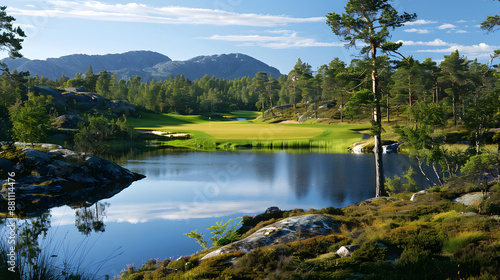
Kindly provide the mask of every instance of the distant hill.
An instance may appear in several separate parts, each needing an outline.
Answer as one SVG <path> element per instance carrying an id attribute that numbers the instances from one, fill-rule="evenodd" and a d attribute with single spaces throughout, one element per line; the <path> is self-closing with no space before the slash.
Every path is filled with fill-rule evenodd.
<path id="1" fill-rule="evenodd" d="M 133 51 L 120 54 L 92 55 L 77 54 L 64 56 L 57 58 L 49 58 L 45 60 L 31 60 L 26 58 L 16 59 L 5 58 L 1 61 L 7 64 L 10 70 L 29 71 L 32 77 L 36 74 L 55 80 L 59 79 L 63 75 L 72 78 L 78 73 L 85 73 L 91 65 L 95 74 L 103 70 L 117 73 L 118 78 L 127 80 L 131 77 L 140 76 L 144 81 L 168 79 L 170 75 L 183 75 L 192 80 L 208 75 L 226 79 L 233 79 L 248 76 L 252 77 L 259 71 L 271 74 L 277 78 L 281 75 L 279 70 L 247 55 L 241 54 L 226 54 L 206 56 L 200 56 L 184 61 L 173 61 L 168 57 L 160 53 L 149 51 Z"/>

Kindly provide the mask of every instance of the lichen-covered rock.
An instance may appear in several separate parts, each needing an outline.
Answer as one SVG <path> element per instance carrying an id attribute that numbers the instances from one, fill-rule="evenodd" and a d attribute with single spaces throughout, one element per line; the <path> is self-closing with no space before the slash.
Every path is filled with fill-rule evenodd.
<path id="1" fill-rule="evenodd" d="M 303 216 L 296 216 L 284 219 L 273 224 L 262 228 L 245 238 L 222 247 L 206 255 L 202 259 L 213 257 L 224 253 L 228 253 L 236 251 L 243 251 L 247 252 L 263 246 L 275 244 L 283 244 L 320 235 L 328 235 L 337 231 L 339 226 L 338 223 L 328 216 L 322 215 L 305 215 Z"/>

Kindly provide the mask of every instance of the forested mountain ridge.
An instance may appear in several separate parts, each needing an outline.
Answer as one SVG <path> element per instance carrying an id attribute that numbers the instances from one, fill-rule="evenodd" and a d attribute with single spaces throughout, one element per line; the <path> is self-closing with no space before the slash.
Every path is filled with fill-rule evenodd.
<path id="1" fill-rule="evenodd" d="M 268 74 L 272 74 L 276 78 L 282 75 L 279 70 L 264 63 L 254 58 L 247 55 L 237 53 L 227 54 L 205 56 L 198 56 L 185 61 L 169 61 L 155 65 L 150 69 L 145 69 L 150 72 L 169 77 L 172 73 L 174 76 L 183 74 L 187 78 L 193 80 L 201 78 L 206 75 L 224 79 L 234 79 L 248 76 L 253 78 L 257 72 L 264 72 Z"/>
<path id="2" fill-rule="evenodd" d="M 183 75 L 192 80 L 199 79 L 206 75 L 224 79 L 233 79 L 247 76 L 252 77 L 258 72 L 265 72 L 278 77 L 282 74 L 277 69 L 249 56 L 241 54 L 226 54 L 206 56 L 200 56 L 184 61 L 173 61 L 168 57 L 160 53 L 149 51 L 132 51 L 118 54 L 94 55 L 76 54 L 43 60 L 17 59 L 4 58 L 0 61 L 7 64 L 10 70 L 29 71 L 32 76 L 37 75 L 56 80 L 64 76 L 72 78 L 78 73 L 84 73 L 90 65 L 96 73 L 104 70 L 117 73 L 118 78 L 126 80 L 139 75 L 143 81 L 160 80 L 168 79 L 172 75 Z"/>

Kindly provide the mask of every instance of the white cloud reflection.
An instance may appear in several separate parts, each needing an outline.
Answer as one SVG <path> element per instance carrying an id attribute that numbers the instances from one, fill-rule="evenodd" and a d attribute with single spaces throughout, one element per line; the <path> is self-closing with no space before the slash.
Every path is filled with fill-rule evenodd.
<path id="1" fill-rule="evenodd" d="M 143 223 L 155 220 L 181 220 L 211 218 L 217 218 L 232 215 L 236 213 L 241 213 L 247 215 L 264 212 L 269 206 L 276 206 L 276 201 L 270 201 L 263 200 L 259 201 L 209 201 L 187 202 L 164 202 L 152 203 L 120 204 L 110 205 L 108 209 L 106 217 L 104 219 L 104 223 L 109 223 L 113 222 L 134 224 Z M 73 210 L 68 207 L 52 208 L 52 226 L 60 226 L 74 224 L 75 219 Z M 283 209 L 294 209 L 295 205 L 281 205 L 280 203 L 279 207 Z M 304 209 L 312 208 L 312 206 Z"/>

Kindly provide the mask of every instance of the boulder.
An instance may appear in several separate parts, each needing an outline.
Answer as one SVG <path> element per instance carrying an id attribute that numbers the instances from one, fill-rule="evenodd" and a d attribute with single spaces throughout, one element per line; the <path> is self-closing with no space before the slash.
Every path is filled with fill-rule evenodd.
<path id="1" fill-rule="evenodd" d="M 95 93 L 80 93 L 70 92 L 64 94 L 66 101 L 69 106 L 83 110 L 89 110 L 103 107 L 106 103 L 106 100 L 101 96 Z"/>
<path id="2" fill-rule="evenodd" d="M 0 157 L 0 170 L 8 172 L 13 170 L 14 168 L 14 163 L 11 161 L 7 159 Z"/>
<path id="3" fill-rule="evenodd" d="M 268 226 L 262 228 L 245 238 L 222 247 L 208 254 L 201 259 L 201 260 L 223 254 L 242 250 L 246 252 L 253 250 L 260 247 L 275 244 L 283 244 L 320 235 L 329 235 L 338 230 L 338 223 L 329 217 L 322 215 L 305 215 L 303 216 L 296 216 L 287 218 Z"/>
<path id="4" fill-rule="evenodd" d="M 74 169 L 72 165 L 63 161 L 59 160 L 53 160 L 52 163 L 47 166 L 47 175 L 49 176 L 58 177 L 62 177 L 62 178 L 70 176 Z"/>
<path id="5" fill-rule="evenodd" d="M 79 115 L 73 114 L 66 114 L 58 117 L 56 119 L 54 123 L 56 127 L 60 128 L 69 129 L 77 129 L 79 123 L 83 122 L 85 121 L 78 116 Z"/>
<path id="6" fill-rule="evenodd" d="M 51 161 L 51 157 L 45 153 L 41 151 L 35 149 L 29 148 L 23 149 L 24 153 L 25 151 L 26 159 L 33 161 L 34 161 L 41 164 L 47 163 Z"/>
<path id="7" fill-rule="evenodd" d="M 356 244 L 352 245 L 346 245 L 339 248 L 336 252 L 340 257 L 345 257 L 350 256 L 353 252 L 361 247 L 360 245 Z"/>
<path id="8" fill-rule="evenodd" d="M 455 202 L 461 203 L 468 206 L 471 206 L 479 203 L 485 199 L 485 195 L 483 193 L 475 192 L 476 193 L 471 193 L 465 194 L 453 200 Z"/>
<path id="9" fill-rule="evenodd" d="M 136 109 L 132 107 L 121 101 L 115 101 L 117 100 L 108 102 L 108 106 L 111 111 L 118 116 L 122 116 L 123 115 L 128 116 L 131 114 L 132 114 L 136 113 Z"/>
<path id="10" fill-rule="evenodd" d="M 85 164 L 89 169 L 91 173 L 95 174 L 95 178 L 96 176 L 105 180 L 114 181 L 132 181 L 137 180 L 143 178 L 143 176 L 132 172 L 126 169 L 121 167 L 115 163 L 92 155 L 90 155 L 85 157 Z"/>

